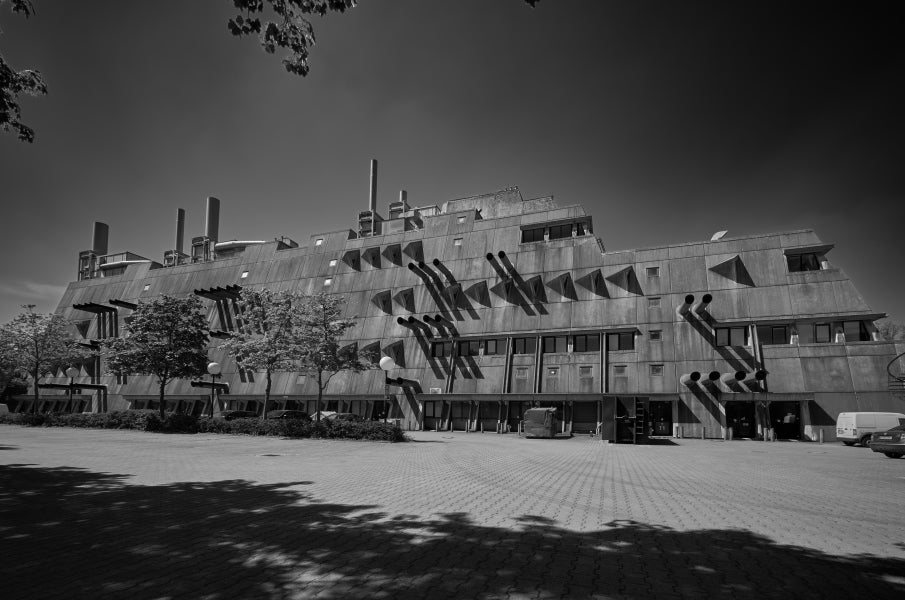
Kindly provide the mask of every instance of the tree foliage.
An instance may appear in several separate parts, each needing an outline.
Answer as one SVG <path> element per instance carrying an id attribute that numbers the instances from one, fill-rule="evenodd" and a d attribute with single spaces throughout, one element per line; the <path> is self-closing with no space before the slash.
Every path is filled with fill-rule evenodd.
<path id="1" fill-rule="evenodd" d="M 0 345 L 2 349 L 3 361 L 11 374 L 26 373 L 31 376 L 34 387 L 32 411 L 37 412 L 39 400 L 39 391 L 38 384 L 41 377 L 67 367 L 81 364 L 90 355 L 71 334 L 70 324 L 61 315 L 36 313 L 33 305 L 23 305 L 25 311 L 0 328 Z"/>
<path id="2" fill-rule="evenodd" d="M 156 376 L 159 387 L 159 409 L 162 420 L 165 413 L 165 386 L 174 379 L 202 376 L 206 372 L 207 358 L 208 324 L 199 299 L 194 296 L 183 298 L 162 295 L 152 301 L 140 303 L 125 325 L 125 337 L 101 341 L 107 360 L 107 370 L 118 375 L 138 374 Z"/>
<path id="3" fill-rule="evenodd" d="M 345 300 L 343 296 L 320 293 L 305 297 L 299 309 L 301 335 L 299 339 L 299 370 L 315 378 L 318 386 L 317 411 L 319 420 L 323 393 L 332 378 L 340 371 L 360 372 L 372 367 L 376 357 L 359 353 L 356 345 L 352 344 L 341 348 L 339 340 L 344 336 L 345 332 L 355 325 L 354 319 L 342 318 L 343 307 Z"/>
<path id="4" fill-rule="evenodd" d="M 47 86 L 39 71 L 28 69 L 17 71 L 11 67 L 0 53 L 0 129 L 16 133 L 20 140 L 31 143 L 34 139 L 34 131 L 21 121 L 21 111 L 18 102 L 19 96 L 23 94 L 35 96 L 47 94 Z M 34 8 L 30 0 L 11 0 L 11 12 L 23 14 L 26 18 L 34 13 Z M 1 7 L 5 0 L 0 0 Z"/>
<path id="5" fill-rule="evenodd" d="M 267 289 L 255 290 L 246 288 L 241 291 L 239 303 L 241 322 L 239 329 L 223 344 L 233 355 L 239 368 L 265 372 L 266 380 L 264 405 L 261 417 L 265 419 L 271 391 L 271 379 L 274 372 L 295 370 L 302 338 L 300 327 L 300 308 L 304 300 L 302 296 L 285 291 L 275 291 Z"/>

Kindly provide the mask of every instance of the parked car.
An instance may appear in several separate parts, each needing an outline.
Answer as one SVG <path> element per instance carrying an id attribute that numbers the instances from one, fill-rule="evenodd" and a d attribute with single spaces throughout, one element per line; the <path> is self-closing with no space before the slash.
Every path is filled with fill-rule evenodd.
<path id="1" fill-rule="evenodd" d="M 232 411 L 227 411 L 222 414 L 223 418 L 228 421 L 236 419 L 245 418 L 257 418 L 258 414 L 253 411 L 234 410 Z"/>
<path id="2" fill-rule="evenodd" d="M 326 417 L 327 419 L 341 421 L 364 421 L 364 418 L 362 416 L 352 413 L 336 413 Z"/>
<path id="3" fill-rule="evenodd" d="M 275 410 L 267 412 L 267 419 L 294 419 L 307 421 L 311 421 L 311 417 L 305 412 L 296 410 Z"/>
<path id="4" fill-rule="evenodd" d="M 877 432 L 872 434 L 870 444 L 870 448 L 875 452 L 880 452 L 891 458 L 900 458 L 905 456 L 905 425 L 900 425 L 884 432 Z"/>
<path id="5" fill-rule="evenodd" d="M 889 412 L 844 412 L 839 414 L 836 425 L 837 439 L 850 446 L 859 443 L 866 448 L 871 443 L 871 435 L 876 432 L 884 432 L 897 426 L 905 424 L 905 414 Z"/>

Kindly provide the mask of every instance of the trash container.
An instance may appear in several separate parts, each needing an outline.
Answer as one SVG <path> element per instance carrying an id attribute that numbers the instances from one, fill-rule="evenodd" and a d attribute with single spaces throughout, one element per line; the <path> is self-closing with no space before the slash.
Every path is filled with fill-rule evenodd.
<path id="1" fill-rule="evenodd" d="M 558 430 L 558 426 L 559 420 L 556 415 L 556 408 L 552 407 L 546 407 L 542 408 L 533 408 L 529 409 L 524 413 L 523 422 L 523 429 L 526 438 L 554 438 Z"/>

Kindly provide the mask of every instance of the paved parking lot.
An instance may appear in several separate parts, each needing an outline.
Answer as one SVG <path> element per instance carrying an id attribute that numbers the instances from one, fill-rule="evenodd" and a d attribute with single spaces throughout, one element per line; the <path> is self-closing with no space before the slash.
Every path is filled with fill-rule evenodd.
<path id="1" fill-rule="evenodd" d="M 905 460 L 891 460 L 865 449 L 826 444 L 682 440 L 647 446 L 616 446 L 581 437 L 565 440 L 526 440 L 510 435 L 421 432 L 405 444 L 149 434 L 138 432 L 0 427 L 0 582 L 3 598 L 455 598 L 902 598 L 905 593 Z"/>

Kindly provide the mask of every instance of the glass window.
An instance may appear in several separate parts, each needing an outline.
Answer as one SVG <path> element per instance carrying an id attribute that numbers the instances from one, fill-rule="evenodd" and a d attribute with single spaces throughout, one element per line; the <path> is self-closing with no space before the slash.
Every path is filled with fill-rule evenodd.
<path id="1" fill-rule="evenodd" d="M 559 367 L 548 367 L 547 370 L 547 376 L 550 377 L 558 377 L 559 375 Z"/>
<path id="2" fill-rule="evenodd" d="M 662 330 L 650 330 L 649 333 L 650 341 L 654 342 L 658 342 L 662 341 Z"/>
<path id="3" fill-rule="evenodd" d="M 528 379 L 529 373 L 529 369 L 526 367 L 515 367 L 515 375 L 516 379 Z"/>
<path id="4" fill-rule="evenodd" d="M 664 364 L 650 364 L 650 376 L 663 376 L 664 372 Z"/>
<path id="5" fill-rule="evenodd" d="M 648 307 L 651 308 L 659 308 L 661 305 L 661 298 L 657 297 L 652 297 L 648 299 Z"/>
<path id="6" fill-rule="evenodd" d="M 843 325 L 846 342 L 869 341 L 869 336 L 866 329 L 861 321 L 845 321 Z"/>
<path id="7" fill-rule="evenodd" d="M 522 243 L 541 241 L 545 240 L 544 239 L 544 227 L 538 228 L 526 229 L 522 231 Z"/>
<path id="8" fill-rule="evenodd" d="M 455 238 L 454 241 L 454 246 L 461 246 L 463 238 Z"/>
<path id="9" fill-rule="evenodd" d="M 326 278 L 323 284 L 325 287 L 333 285 L 332 284 L 332 279 L 330 278 Z"/>
<path id="10" fill-rule="evenodd" d="M 452 345 L 450 341 L 441 341 L 437 342 L 433 342 L 431 348 L 431 356 L 434 358 L 442 358 L 449 357 L 451 354 Z"/>
<path id="11" fill-rule="evenodd" d="M 505 347 L 505 340 L 493 339 L 489 339 L 484 341 L 485 352 L 483 353 L 486 355 L 496 355 L 503 354 Z"/>
<path id="12" fill-rule="evenodd" d="M 336 266 L 337 262 L 337 259 L 331 259 L 329 262 L 329 266 Z"/>
<path id="13" fill-rule="evenodd" d="M 593 377 L 593 368 L 590 366 L 579 366 L 579 378 L 586 378 Z"/>
<path id="14" fill-rule="evenodd" d="M 580 223 L 576 223 L 576 234 L 577 236 L 581 236 L 585 235 L 586 231 L 585 229 L 585 225 L 586 224 L 578 222 Z"/>
<path id="15" fill-rule="evenodd" d="M 536 338 L 530 337 L 532 338 L 513 338 L 513 354 L 534 354 L 536 350 Z"/>
<path id="16" fill-rule="evenodd" d="M 543 353 L 563 353 L 567 352 L 567 336 L 549 336 L 543 338 Z"/>
<path id="17" fill-rule="evenodd" d="M 627 374 L 627 365 L 614 365 L 613 370 L 614 376 L 619 377 L 625 377 Z"/>
<path id="18" fill-rule="evenodd" d="M 829 323 L 816 323 L 814 326 L 814 341 L 817 343 L 829 343 L 831 340 L 831 327 Z"/>
<path id="19" fill-rule="evenodd" d="M 243 271 L 240 276 L 241 279 L 243 279 L 247 278 L 249 272 L 247 271 Z"/>
<path id="20" fill-rule="evenodd" d="M 480 340 L 463 340 L 459 342 L 458 351 L 459 356 L 479 356 Z"/>
<path id="21" fill-rule="evenodd" d="M 321 238 L 319 238 L 315 240 L 315 246 L 319 246 L 323 244 L 323 239 Z"/>
<path id="22" fill-rule="evenodd" d="M 608 351 L 627 350 L 634 350 L 634 336 L 633 332 L 624 332 L 622 333 L 618 333 L 608 334 Z"/>
<path id="23" fill-rule="evenodd" d="M 647 267 L 646 270 L 647 277 L 650 278 L 659 277 L 660 275 L 660 269 L 657 265 L 656 267 Z"/>
<path id="24" fill-rule="evenodd" d="M 457 222 L 458 224 L 462 224 L 466 222 L 466 216 L 458 216 L 457 218 Z"/>
<path id="25" fill-rule="evenodd" d="M 728 327 L 724 328 L 715 328 L 715 340 L 716 346 L 747 346 L 747 327 Z"/>
<path id="26" fill-rule="evenodd" d="M 600 350 L 600 339 L 598 334 L 582 334 L 580 335 L 575 335 L 573 341 L 573 352 L 595 352 Z"/>
<path id="27" fill-rule="evenodd" d="M 789 272 L 818 271 L 821 267 L 819 258 L 816 253 L 803 253 L 801 254 L 787 255 L 787 260 Z"/>
<path id="28" fill-rule="evenodd" d="M 550 240 L 567 238 L 571 237 L 572 231 L 572 224 L 567 224 L 565 225 L 557 225 L 549 227 L 549 238 Z"/>

